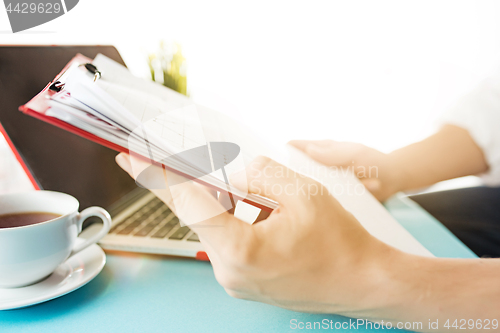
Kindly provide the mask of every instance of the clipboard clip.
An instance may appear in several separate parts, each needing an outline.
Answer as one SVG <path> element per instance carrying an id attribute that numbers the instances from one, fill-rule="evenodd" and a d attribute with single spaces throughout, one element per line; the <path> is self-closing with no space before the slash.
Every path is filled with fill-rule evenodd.
<path id="1" fill-rule="evenodd" d="M 54 92 L 59 92 L 64 88 L 65 84 L 60 81 L 55 81 L 50 85 L 49 90 L 53 91 Z"/>
<path id="2" fill-rule="evenodd" d="M 91 63 L 84 63 L 86 64 L 82 64 L 79 66 L 84 66 L 90 73 L 94 74 L 94 82 L 98 79 L 102 78 L 101 77 L 101 73 L 97 68 L 96 66 Z"/>
<path id="3" fill-rule="evenodd" d="M 56 93 L 59 92 L 64 89 L 65 84 L 63 79 L 67 73 L 70 68 L 69 68 L 65 71 L 58 77 L 56 79 L 49 87 L 49 90 Z M 102 78 L 101 77 L 101 73 L 97 68 L 96 66 L 91 63 L 86 63 L 78 65 L 78 67 L 83 66 L 92 74 L 94 75 L 94 82 L 98 79 Z"/>

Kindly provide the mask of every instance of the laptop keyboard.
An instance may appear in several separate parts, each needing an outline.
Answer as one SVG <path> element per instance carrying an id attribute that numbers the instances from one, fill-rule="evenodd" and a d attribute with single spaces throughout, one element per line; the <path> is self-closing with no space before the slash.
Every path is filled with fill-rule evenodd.
<path id="1" fill-rule="evenodd" d="M 194 232 L 190 233 L 191 230 L 186 226 L 181 226 L 179 220 L 167 206 L 162 201 L 155 197 L 155 198 L 126 218 L 123 221 L 112 228 L 109 233 L 126 236 L 128 235 L 138 237 L 148 237 L 160 239 L 179 240 L 183 240 L 199 242 L 199 238 Z"/>

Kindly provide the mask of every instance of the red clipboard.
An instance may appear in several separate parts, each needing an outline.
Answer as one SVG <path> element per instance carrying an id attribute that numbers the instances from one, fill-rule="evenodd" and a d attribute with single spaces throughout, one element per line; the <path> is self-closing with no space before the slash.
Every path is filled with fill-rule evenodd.
<path id="1" fill-rule="evenodd" d="M 24 172 L 28 178 L 32 185 L 35 190 L 40 190 L 41 188 L 39 184 L 36 180 L 33 174 L 19 152 L 18 151 L 10 138 L 1 123 L 0 124 L 0 134 L 2 134 L 10 149 L 14 155 L 16 159 L 21 166 Z"/>
<path id="2" fill-rule="evenodd" d="M 64 74 L 71 68 L 82 64 L 91 63 L 92 59 L 88 58 L 81 54 L 77 54 L 64 68 L 55 78 L 52 82 L 48 83 L 44 89 L 27 103 L 19 107 L 19 110 L 26 114 L 77 135 L 118 152 L 129 153 L 129 149 L 103 139 L 97 136 L 65 122 L 59 119 L 46 115 L 47 112 L 50 107 L 48 103 L 51 96 L 57 92 L 50 90 L 51 85 L 59 81 Z M 193 180 L 199 183 L 215 190 L 227 193 L 226 190 L 216 187 L 201 180 L 193 177 L 180 171 L 158 163 L 154 162 L 160 166 L 189 179 Z M 268 212 L 272 212 L 274 209 L 254 201 L 231 194 L 235 199 L 240 200 Z M 144 157 L 148 162 L 152 163 L 148 158 Z"/>
<path id="3" fill-rule="evenodd" d="M 49 89 L 51 85 L 59 79 L 68 69 L 76 64 L 83 64 L 91 62 L 92 60 L 78 53 L 64 68 L 56 77 L 52 82 L 48 83 L 44 89 L 26 104 L 19 107 L 19 110 L 26 114 L 63 129 L 72 133 L 119 152 L 128 152 L 128 150 L 120 146 L 87 132 L 56 118 L 46 115 L 47 110 L 49 109 L 48 100 L 55 93 Z"/>

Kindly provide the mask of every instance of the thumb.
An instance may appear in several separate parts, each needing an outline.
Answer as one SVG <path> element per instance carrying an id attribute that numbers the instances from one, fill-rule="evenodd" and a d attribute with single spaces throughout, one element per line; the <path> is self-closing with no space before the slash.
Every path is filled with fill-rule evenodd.
<path id="1" fill-rule="evenodd" d="M 332 164 L 331 148 L 330 147 L 320 146 L 313 143 L 309 143 L 305 148 L 305 153 L 308 155 L 313 159 L 323 164 L 328 165 Z"/>
<path id="2" fill-rule="evenodd" d="M 221 221 L 225 221 L 226 219 L 217 220 L 211 219 L 217 216 L 226 213 L 226 211 L 213 195 L 203 186 L 195 183 L 164 168 L 156 164 L 154 165 L 144 159 L 122 153 L 116 157 L 117 163 L 133 178 L 137 178 L 144 170 L 148 170 L 148 189 L 152 192 L 170 208 L 185 224 L 190 225 L 201 222 L 204 224 L 216 224 L 220 225 Z M 169 182 L 176 185 L 170 186 Z"/>

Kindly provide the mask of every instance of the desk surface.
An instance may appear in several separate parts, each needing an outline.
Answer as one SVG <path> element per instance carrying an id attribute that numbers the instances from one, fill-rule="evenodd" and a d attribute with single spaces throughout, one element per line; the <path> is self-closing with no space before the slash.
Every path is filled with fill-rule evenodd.
<path id="1" fill-rule="evenodd" d="M 95 279 L 76 291 L 60 298 L 38 305 L 18 310 L 0 311 L 0 332 L 73 332 L 256 332 L 279 332 L 298 331 L 290 329 L 290 320 L 295 319 L 302 322 L 319 322 L 326 319 L 336 322 L 349 322 L 348 318 L 332 315 L 316 315 L 293 312 L 264 304 L 234 299 L 228 296 L 215 280 L 210 263 L 186 259 L 146 255 L 123 255 L 107 254 L 107 263 L 103 270 Z M 405 198 L 394 198 L 385 205 L 396 219 L 436 256 L 471 258 L 477 257 L 439 223 L 417 205 Z M 342 329 L 336 331 L 349 332 L 369 332 L 382 330 L 350 329 Z"/>

